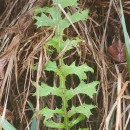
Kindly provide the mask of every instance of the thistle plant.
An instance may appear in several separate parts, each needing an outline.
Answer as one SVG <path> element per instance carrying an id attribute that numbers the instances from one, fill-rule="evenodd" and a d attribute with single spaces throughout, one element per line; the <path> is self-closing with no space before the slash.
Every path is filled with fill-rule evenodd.
<path id="1" fill-rule="evenodd" d="M 77 0 L 53 0 L 53 4 L 51 7 L 37 8 L 35 10 L 35 15 L 34 17 L 36 21 L 35 25 L 38 27 L 44 27 L 44 26 L 53 28 L 54 30 L 54 34 L 50 40 L 46 43 L 47 48 L 53 47 L 56 51 L 57 51 L 58 55 L 56 59 L 52 61 L 48 61 L 48 63 L 44 66 L 44 70 L 49 71 L 53 71 L 59 78 L 59 82 L 57 86 L 50 86 L 42 81 L 41 85 L 39 87 L 39 94 L 42 98 L 43 97 L 50 95 L 59 96 L 62 100 L 61 108 L 51 109 L 45 106 L 44 108 L 40 110 L 40 114 L 43 115 L 44 119 L 44 125 L 48 127 L 53 128 L 69 130 L 75 125 L 91 115 L 91 111 L 94 107 L 94 105 L 90 104 L 89 105 L 84 103 L 78 106 L 74 106 L 73 104 L 71 108 L 68 103 L 74 96 L 82 94 L 88 95 L 91 99 L 94 93 L 96 93 L 96 88 L 95 88 L 98 83 L 98 81 L 94 81 L 90 83 L 87 84 L 83 81 L 87 79 L 86 74 L 87 71 L 93 72 L 93 69 L 85 64 L 84 64 L 77 66 L 75 62 L 74 62 L 70 65 L 65 64 L 64 60 L 65 52 L 66 52 L 77 46 L 79 42 L 83 42 L 82 41 L 79 37 L 75 37 L 71 39 L 65 39 L 64 36 L 64 30 L 70 26 L 71 24 L 74 28 L 74 23 L 87 19 L 89 10 L 78 11 L 73 14 L 65 12 L 64 8 L 68 8 L 72 6 L 77 8 L 78 6 Z M 73 88 L 70 85 L 69 90 L 66 86 L 67 78 L 68 75 L 77 75 L 79 79 L 80 83 L 77 87 Z M 58 119 L 60 115 L 61 121 L 62 122 L 56 122 L 53 117 L 54 117 L 54 114 Z M 84 128 L 84 130 L 87 130 L 87 128 Z M 81 128 L 78 129 L 81 130 Z"/>

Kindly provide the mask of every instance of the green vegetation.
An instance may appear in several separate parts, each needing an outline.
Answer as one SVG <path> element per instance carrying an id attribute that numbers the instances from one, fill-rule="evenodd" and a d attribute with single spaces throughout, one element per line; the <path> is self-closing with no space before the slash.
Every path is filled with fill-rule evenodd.
<path id="1" fill-rule="evenodd" d="M 91 104 L 87 104 L 83 103 L 78 106 L 69 106 L 68 101 L 71 100 L 75 96 L 79 94 L 83 94 L 88 95 L 91 99 L 94 93 L 96 93 L 96 86 L 98 83 L 98 81 L 94 81 L 86 84 L 84 81 L 87 77 L 86 76 L 86 72 L 91 71 L 89 72 L 93 72 L 93 69 L 85 64 L 84 64 L 77 66 L 75 62 L 71 63 L 71 65 L 67 65 L 64 60 L 65 52 L 69 51 L 73 48 L 77 46 L 79 42 L 83 42 L 81 41 L 83 40 L 78 37 L 74 37 L 70 39 L 69 38 L 65 39 L 64 36 L 64 30 L 70 26 L 71 24 L 74 28 L 74 23 L 87 18 L 88 14 L 89 11 L 87 10 L 80 11 L 73 14 L 65 12 L 64 8 L 68 8 L 70 6 L 77 7 L 78 3 L 77 4 L 77 0 L 69 1 L 71 0 L 64 1 L 66 0 L 53 0 L 53 5 L 52 7 L 48 7 L 40 8 L 35 9 L 35 14 L 34 19 L 35 17 L 36 21 L 35 25 L 38 27 L 43 27 L 45 26 L 50 27 L 54 30 L 54 34 L 50 40 L 46 43 L 46 49 L 52 54 L 55 49 L 59 55 L 52 62 L 50 59 L 44 67 L 45 70 L 48 71 L 54 72 L 59 78 L 59 85 L 54 86 L 50 86 L 42 81 L 39 87 L 39 96 L 44 97 L 50 95 L 54 95 L 60 97 L 62 100 L 62 107 L 60 108 L 56 108 L 53 110 L 47 107 L 44 107 L 44 108 L 40 110 L 40 114 L 44 116 L 44 125 L 51 128 L 59 128 L 63 129 L 68 130 L 78 123 L 85 119 L 87 117 L 88 119 L 91 114 L 92 114 L 90 110 L 94 108 L 95 106 Z M 79 85 L 74 88 L 73 89 L 70 85 L 69 90 L 66 85 L 68 75 L 77 75 L 79 79 Z M 54 114 L 57 118 L 61 118 L 61 122 L 57 122 L 53 120 Z M 77 116 L 73 115 L 77 114 Z M 86 129 L 88 128 L 83 128 Z"/>

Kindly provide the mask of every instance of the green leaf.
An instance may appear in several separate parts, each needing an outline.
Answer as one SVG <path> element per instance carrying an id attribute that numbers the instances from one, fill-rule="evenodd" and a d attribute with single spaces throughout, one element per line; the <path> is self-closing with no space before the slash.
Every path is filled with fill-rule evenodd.
<path id="1" fill-rule="evenodd" d="M 57 51 L 58 53 L 60 49 L 59 48 L 59 41 L 58 37 L 54 36 L 54 37 L 50 39 L 47 43 L 47 46 L 53 46 Z"/>
<path id="2" fill-rule="evenodd" d="M 89 10 L 85 9 L 87 10 L 83 10 L 82 12 L 77 12 L 72 15 L 69 16 L 73 23 L 83 20 L 86 20 L 88 17 Z"/>
<path id="3" fill-rule="evenodd" d="M 81 12 L 77 12 L 73 14 L 72 15 L 68 13 L 67 16 L 68 14 L 69 18 L 72 22 L 73 23 L 79 22 L 79 21 L 87 19 L 88 17 L 89 10 L 84 10 Z M 67 29 L 71 24 L 66 17 L 62 20 L 61 20 L 59 25 L 60 25 L 59 29 L 60 27 L 63 31 L 66 27 Z"/>
<path id="4" fill-rule="evenodd" d="M 8 121 L 4 119 L 4 122 L 2 124 L 2 128 L 5 130 L 16 130 L 16 128 L 13 128 L 15 127 L 11 125 Z M 2 119 L 2 116 L 0 116 L 0 123 Z"/>
<path id="5" fill-rule="evenodd" d="M 30 128 L 30 130 L 36 130 L 37 126 L 37 124 L 36 117 L 34 115 L 31 120 L 32 120 Z M 33 112 L 34 114 L 35 112 L 35 110 L 32 103 L 29 101 L 28 100 L 28 104 L 31 109 Z"/>
<path id="6" fill-rule="evenodd" d="M 57 4 L 61 4 L 63 8 L 70 6 L 77 7 L 78 3 L 77 4 L 77 0 L 53 0 L 53 2 Z"/>
<path id="7" fill-rule="evenodd" d="M 53 62 L 49 60 L 45 66 L 44 69 L 48 71 L 52 71 L 57 72 L 58 69 L 55 61 L 53 61 Z"/>
<path id="8" fill-rule="evenodd" d="M 40 87 L 39 88 L 39 96 L 47 96 L 51 94 L 52 95 L 60 96 L 60 98 L 62 94 L 62 90 L 60 88 L 48 86 L 48 85 L 42 82 Z M 32 94 L 35 95 L 36 95 L 36 93 Z"/>
<path id="9" fill-rule="evenodd" d="M 66 129 L 65 128 L 65 124 L 63 123 L 57 123 L 51 120 L 50 121 L 44 120 L 45 127 L 46 126 L 52 128 Z"/>
<path id="10" fill-rule="evenodd" d="M 35 110 L 32 103 L 29 101 L 27 102 L 32 111 L 35 112 Z"/>
<path id="11" fill-rule="evenodd" d="M 53 117 L 53 115 L 57 113 L 58 114 L 62 114 L 63 116 L 64 113 L 62 109 L 55 108 L 57 109 L 54 110 L 50 109 L 46 107 L 47 108 L 42 108 L 44 109 L 40 110 L 40 114 L 41 114 L 46 117 L 44 118 L 47 120 Z"/>
<path id="12" fill-rule="evenodd" d="M 39 8 L 35 10 L 36 15 L 39 11 L 39 14 L 41 11 L 41 16 L 34 16 L 34 20 L 35 18 L 37 20 L 35 24 L 37 27 L 45 26 L 54 27 L 52 28 L 57 27 L 58 27 L 58 25 L 61 19 L 61 11 L 58 10 L 60 9 L 56 6 L 54 6 L 50 8 L 48 7 L 46 7 L 42 9 Z M 49 16 L 48 16 L 44 13 L 48 13 L 51 15 Z"/>
<path id="13" fill-rule="evenodd" d="M 36 130 L 37 128 L 37 124 L 36 117 L 34 117 L 33 116 L 31 125 L 30 130 Z"/>
<path id="14" fill-rule="evenodd" d="M 85 116 L 83 114 L 79 114 L 77 118 L 72 120 L 72 121 L 69 122 L 69 126 L 72 127 L 80 122 L 85 119 Z"/>
<path id="15" fill-rule="evenodd" d="M 70 40 L 68 39 L 65 42 L 61 43 L 61 47 L 60 50 L 63 50 L 66 47 L 65 51 L 64 51 L 64 54 L 65 52 L 73 48 L 73 47 L 76 47 L 78 43 L 81 41 L 78 37 L 75 40 Z M 67 47 L 66 46 L 67 46 Z"/>
<path id="16" fill-rule="evenodd" d="M 61 14 L 61 10 L 57 7 L 59 6 L 54 6 L 52 7 L 36 8 L 35 10 L 35 14 L 34 19 L 36 19 L 36 21 L 35 25 L 38 27 L 45 26 L 56 27 L 56 32 L 59 36 L 59 34 L 63 34 L 63 30 L 71 25 L 71 24 L 68 20 L 67 18 L 62 19 Z M 71 19 L 72 23 L 78 22 L 78 21 L 87 19 L 89 11 L 88 10 L 84 10 L 81 12 L 77 12 L 73 14 L 72 15 L 68 13 L 69 18 Z M 68 0 L 70 1 L 67 3 L 68 2 L 63 0 L 63 6 L 69 5 L 67 4 L 70 3 L 72 4 L 69 4 L 70 6 L 74 4 L 74 1 L 70 2 L 72 1 Z M 42 16 L 36 16 L 39 12 L 41 15 Z M 44 13 L 48 13 L 51 15 L 49 16 L 48 16 Z M 56 2 L 60 3 L 59 2 L 61 1 L 62 3 L 62 0 L 60 0 Z"/>
<path id="17" fill-rule="evenodd" d="M 82 81 L 79 85 L 77 85 L 79 86 L 74 89 L 71 88 L 70 90 L 64 90 L 65 94 L 64 92 L 67 101 L 74 97 L 76 94 L 85 94 L 91 97 L 92 99 L 93 93 L 94 95 L 97 91 L 96 90 L 96 86 L 99 82 L 98 81 L 94 81 L 90 83 L 86 84 L 86 83 Z M 42 82 L 40 87 L 39 88 L 39 96 L 47 96 L 51 94 L 52 95 L 58 96 L 62 98 L 63 94 L 63 92 L 61 88 L 58 88 L 54 86 L 54 87 L 49 86 L 46 84 Z M 36 95 L 36 93 L 33 94 Z"/>
<path id="18" fill-rule="evenodd" d="M 94 108 L 94 106 L 93 105 L 83 104 L 81 106 L 75 107 L 73 105 L 68 115 L 68 117 L 70 117 L 77 113 L 85 115 L 88 119 L 91 114 L 92 114 L 90 110 Z"/>
<path id="19" fill-rule="evenodd" d="M 93 72 L 93 69 L 90 67 L 84 64 L 79 66 L 75 66 L 75 62 L 73 62 L 70 66 L 63 64 L 62 65 L 60 69 L 57 73 L 59 76 L 63 76 L 66 77 L 67 75 L 74 74 L 78 76 L 80 80 L 86 79 L 87 77 L 86 78 L 86 73 L 84 73 L 89 71 Z"/>
<path id="20" fill-rule="evenodd" d="M 74 91 L 75 94 L 85 94 L 92 98 L 93 94 L 95 94 L 97 92 L 96 89 L 97 84 L 99 84 L 99 82 L 97 81 L 93 81 L 93 82 L 86 84 L 85 82 L 81 82 L 78 87 L 75 88 Z"/>
<path id="21" fill-rule="evenodd" d="M 61 44 L 60 48 L 59 45 L 59 39 L 58 38 L 54 36 L 53 38 L 48 41 L 47 45 L 49 46 L 53 46 L 57 51 L 58 52 L 62 51 L 65 47 L 64 53 L 69 50 L 73 48 L 73 47 L 77 47 L 76 46 L 81 40 L 77 37 L 76 39 L 72 40 L 67 39 L 66 41 L 62 41 Z"/>
<path id="22" fill-rule="evenodd" d="M 43 12 L 40 17 L 38 16 L 34 16 L 34 18 L 38 21 L 34 24 L 38 27 L 45 26 L 53 26 L 54 24 L 52 20 L 50 19 L 52 18 L 47 17 Z"/>
<path id="23" fill-rule="evenodd" d="M 75 89 L 66 90 L 65 96 L 66 98 L 66 100 L 70 100 L 72 98 L 77 94 L 85 94 L 92 98 L 93 94 L 94 94 L 98 91 L 96 91 L 96 86 L 99 82 L 98 81 L 94 81 L 90 83 L 86 84 L 86 83 L 82 81 Z"/>
<path id="24" fill-rule="evenodd" d="M 50 61 L 46 64 L 45 69 L 45 70 L 49 71 L 53 71 L 56 72 L 61 78 L 61 76 L 65 78 L 67 75 L 74 74 L 78 76 L 80 80 L 86 79 L 87 77 L 86 78 L 86 73 L 84 73 L 89 71 L 92 72 L 95 71 L 90 67 L 84 64 L 79 66 L 75 66 L 75 62 L 73 62 L 70 66 L 66 65 L 63 63 L 61 67 L 62 68 L 57 68 L 56 62 L 54 61 L 55 62 Z"/>
<path id="25" fill-rule="evenodd" d="M 63 115 L 64 113 L 62 109 L 55 108 L 57 109 L 53 110 L 52 110 L 46 107 L 47 108 L 42 108 L 44 109 L 40 110 L 40 114 L 41 114 L 45 117 L 44 122 L 45 125 L 52 128 L 65 128 L 64 123 L 56 123 L 50 119 L 53 118 L 54 114 L 59 114 Z"/>

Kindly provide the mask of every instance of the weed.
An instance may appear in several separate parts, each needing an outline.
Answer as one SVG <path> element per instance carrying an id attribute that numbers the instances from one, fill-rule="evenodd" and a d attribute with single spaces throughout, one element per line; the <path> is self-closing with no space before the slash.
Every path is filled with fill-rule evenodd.
<path id="1" fill-rule="evenodd" d="M 67 13 L 65 12 L 64 8 L 68 8 L 69 6 L 73 6 L 77 8 L 78 5 L 77 0 L 69 1 L 71 0 L 53 0 L 53 5 L 52 7 L 48 7 L 40 8 L 35 9 L 35 14 L 34 19 L 35 17 L 36 21 L 35 25 L 38 27 L 44 27 L 42 26 L 52 27 L 54 30 L 54 35 L 46 44 L 47 48 L 52 47 L 57 51 L 58 55 L 55 61 L 48 61 L 48 63 L 43 68 L 47 71 L 53 71 L 59 78 L 59 86 L 50 86 L 43 82 L 41 84 L 39 87 L 39 94 L 41 97 L 50 95 L 54 95 L 60 97 L 62 100 L 62 105 L 61 109 L 57 108 L 53 110 L 47 107 L 46 107 L 41 110 L 40 109 L 40 114 L 44 116 L 44 125 L 51 128 L 58 128 L 62 129 L 69 130 L 75 125 L 91 115 L 91 111 L 90 110 L 94 108 L 94 105 L 89 104 L 82 104 L 78 106 L 73 106 L 70 108 L 69 104 L 68 106 L 68 101 L 73 99 L 72 98 L 76 95 L 81 94 L 85 94 L 92 98 L 93 94 L 96 93 L 96 88 L 95 88 L 98 83 L 98 81 L 94 81 L 90 83 L 87 84 L 83 81 L 86 80 L 86 72 L 91 71 L 89 72 L 93 72 L 93 69 L 85 64 L 79 65 L 81 66 L 76 66 L 76 63 L 74 62 L 70 65 L 65 64 L 64 59 L 65 52 L 66 52 L 73 48 L 74 47 L 76 47 L 78 43 L 82 41 L 79 37 L 76 37 L 72 39 L 68 39 L 64 40 L 64 30 L 70 26 L 71 25 L 74 27 L 76 32 L 78 33 L 74 25 L 74 23 L 79 21 L 81 20 L 85 20 L 88 16 L 88 10 L 84 10 L 80 12 L 79 11 L 73 14 Z M 65 78 L 69 75 L 74 75 L 74 74 L 78 76 L 80 81 L 79 85 L 77 87 L 68 89 L 67 88 L 65 83 L 67 79 Z M 59 117 L 63 119 L 63 121 L 59 122 L 58 123 L 53 120 L 54 115 L 57 115 L 57 119 Z M 75 114 L 79 115 L 74 118 Z M 52 51 L 51 49 L 51 53 L 53 53 Z M 69 109 L 68 111 L 68 107 L 69 105 Z M 84 130 L 86 129 L 88 128 L 84 128 Z"/>

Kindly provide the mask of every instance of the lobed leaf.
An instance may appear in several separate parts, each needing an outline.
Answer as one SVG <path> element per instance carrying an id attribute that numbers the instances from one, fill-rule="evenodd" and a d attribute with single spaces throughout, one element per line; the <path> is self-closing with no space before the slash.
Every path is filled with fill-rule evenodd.
<path id="1" fill-rule="evenodd" d="M 86 83 L 82 81 L 78 86 L 74 89 L 67 90 L 65 94 L 66 100 L 70 100 L 72 98 L 77 94 L 85 94 L 92 98 L 93 94 L 94 94 L 98 91 L 96 91 L 96 86 L 99 82 L 98 81 L 94 81 L 90 83 L 86 84 Z"/>
<path id="2" fill-rule="evenodd" d="M 69 50 L 72 49 L 72 48 L 77 46 L 77 45 L 81 40 L 77 37 L 76 39 L 72 40 L 67 39 L 66 41 L 62 41 L 60 47 L 59 44 L 59 39 L 56 37 L 54 37 L 48 41 L 47 45 L 49 46 L 53 46 L 57 51 L 58 52 L 63 51 L 61 50 L 65 49 L 64 52 L 64 53 Z"/>
<path id="3" fill-rule="evenodd" d="M 54 110 L 50 109 L 46 107 L 47 108 L 42 108 L 44 109 L 40 110 L 40 114 L 42 114 L 45 118 L 47 120 L 53 117 L 54 114 L 59 114 L 63 115 L 63 113 L 64 113 L 62 109 L 55 108 L 57 109 Z"/>
<path id="4" fill-rule="evenodd" d="M 71 24 L 66 17 L 63 19 L 62 20 L 61 13 L 61 12 L 57 6 L 52 6 L 54 7 L 37 8 L 35 10 L 35 14 L 34 19 L 36 19 L 36 21 L 35 25 L 38 27 L 45 26 L 56 27 L 59 33 L 60 32 L 62 34 L 64 29 L 69 27 Z M 82 10 L 84 11 L 80 12 L 79 11 L 73 14 L 72 15 L 68 13 L 68 15 L 70 19 L 73 22 L 71 23 L 75 23 L 81 20 L 84 20 L 88 18 L 88 16 L 89 10 Z M 41 13 L 41 16 L 35 16 L 39 13 Z M 47 16 L 46 14 L 43 13 L 49 13 L 50 15 L 51 16 Z M 65 3 L 67 3 L 66 0 Z"/>
<path id="5" fill-rule="evenodd" d="M 39 88 L 39 96 L 42 96 L 40 97 L 45 96 L 51 95 L 60 96 L 60 98 L 63 94 L 61 89 L 54 86 L 55 87 L 52 87 L 42 82 L 40 87 Z M 33 94 L 36 95 L 36 93 Z"/>
<path id="6" fill-rule="evenodd" d="M 98 81 L 94 81 L 90 83 L 86 84 L 86 83 L 82 81 L 75 89 L 72 89 L 72 88 L 69 90 L 65 89 L 67 90 L 64 90 L 64 94 L 66 98 L 67 101 L 74 97 L 75 95 L 80 94 L 85 94 L 92 98 L 93 94 L 94 94 L 98 91 L 96 91 L 96 86 L 99 82 Z M 49 86 L 46 84 L 42 82 L 40 87 L 39 88 L 39 96 L 44 96 L 53 95 L 58 96 L 62 98 L 63 94 L 63 92 L 61 88 L 58 88 L 54 86 L 54 87 Z M 36 95 L 36 93 L 33 94 Z"/>
<path id="7" fill-rule="evenodd" d="M 86 20 L 88 17 L 89 10 L 85 9 L 87 10 L 83 10 L 82 12 L 77 12 L 69 16 L 73 23 L 83 20 Z"/>
<path id="8" fill-rule="evenodd" d="M 47 108 L 42 108 L 44 109 L 40 110 L 40 114 L 41 114 L 45 117 L 44 122 L 45 125 L 52 128 L 65 128 L 64 124 L 62 123 L 57 123 L 51 120 L 52 117 L 53 119 L 54 114 L 59 114 L 63 115 L 64 113 L 62 109 L 55 108 L 57 109 L 53 110 L 52 110 L 46 107 Z"/>
<path id="9" fill-rule="evenodd" d="M 72 40 L 67 39 L 65 42 L 64 41 L 62 45 L 61 43 L 61 50 L 63 50 L 64 49 L 66 45 L 68 45 L 65 51 L 65 52 L 71 49 L 72 49 L 72 48 L 77 46 L 80 41 L 81 43 L 81 38 L 80 40 L 77 36 L 76 39 Z"/>
<path id="10" fill-rule="evenodd" d="M 80 80 L 82 80 L 86 79 L 86 73 L 85 72 L 91 71 L 89 72 L 94 72 L 94 70 L 90 67 L 84 64 L 79 66 L 75 66 L 75 62 L 73 62 L 70 66 L 66 65 L 65 66 L 64 62 L 60 68 L 57 67 L 55 60 L 54 62 L 50 61 L 45 65 L 45 70 L 49 71 L 53 71 L 57 73 L 57 76 L 58 74 L 61 78 L 61 76 L 65 78 L 67 75 L 74 74 L 78 76 Z"/>
<path id="11" fill-rule="evenodd" d="M 70 66 L 63 64 L 60 69 L 60 72 L 63 72 L 58 74 L 60 77 L 61 73 L 62 75 L 63 73 L 65 78 L 67 75 L 74 74 L 78 76 L 80 80 L 86 79 L 86 73 L 84 73 L 89 71 L 91 72 L 95 71 L 90 67 L 84 64 L 79 66 L 76 66 L 75 63 L 74 61 Z"/>
<path id="12" fill-rule="evenodd" d="M 74 91 L 75 94 L 85 94 L 92 98 L 93 94 L 95 94 L 97 92 L 96 89 L 97 84 L 99 84 L 99 82 L 97 81 L 93 81 L 93 82 L 86 84 L 85 82 L 81 82 L 78 86 L 78 87 L 75 88 Z"/>
<path id="13" fill-rule="evenodd" d="M 92 114 L 90 110 L 94 108 L 94 105 L 82 104 L 81 106 L 75 107 L 73 105 L 68 115 L 68 117 L 70 117 L 77 113 L 84 115 L 87 117 L 88 117 Z"/>
<path id="14" fill-rule="evenodd" d="M 37 20 L 35 24 L 37 27 L 47 26 L 51 26 L 54 27 L 54 22 L 50 19 L 52 18 L 47 17 L 43 12 L 39 18 L 39 16 L 35 16 L 33 17 Z"/>
<path id="15" fill-rule="evenodd" d="M 39 8 L 35 9 L 35 14 L 37 15 L 39 13 L 42 15 L 40 16 L 34 16 L 34 19 L 36 19 L 36 23 L 34 24 L 38 27 L 45 26 L 54 27 L 52 28 L 57 27 L 58 27 L 59 23 L 61 19 L 61 11 L 58 10 L 60 9 L 56 6 L 52 6 L 54 7 L 49 8 L 51 7 Z M 51 15 L 48 16 L 44 13 L 48 13 Z"/>
<path id="16" fill-rule="evenodd" d="M 72 15 L 68 13 L 67 16 L 68 14 L 69 18 L 72 22 L 73 23 L 79 22 L 79 21 L 87 19 L 88 17 L 89 10 L 84 10 L 81 12 L 77 12 L 73 14 Z M 62 20 L 61 19 L 59 26 L 61 27 L 58 27 L 62 29 L 62 31 L 70 26 L 71 24 L 66 17 Z"/>

